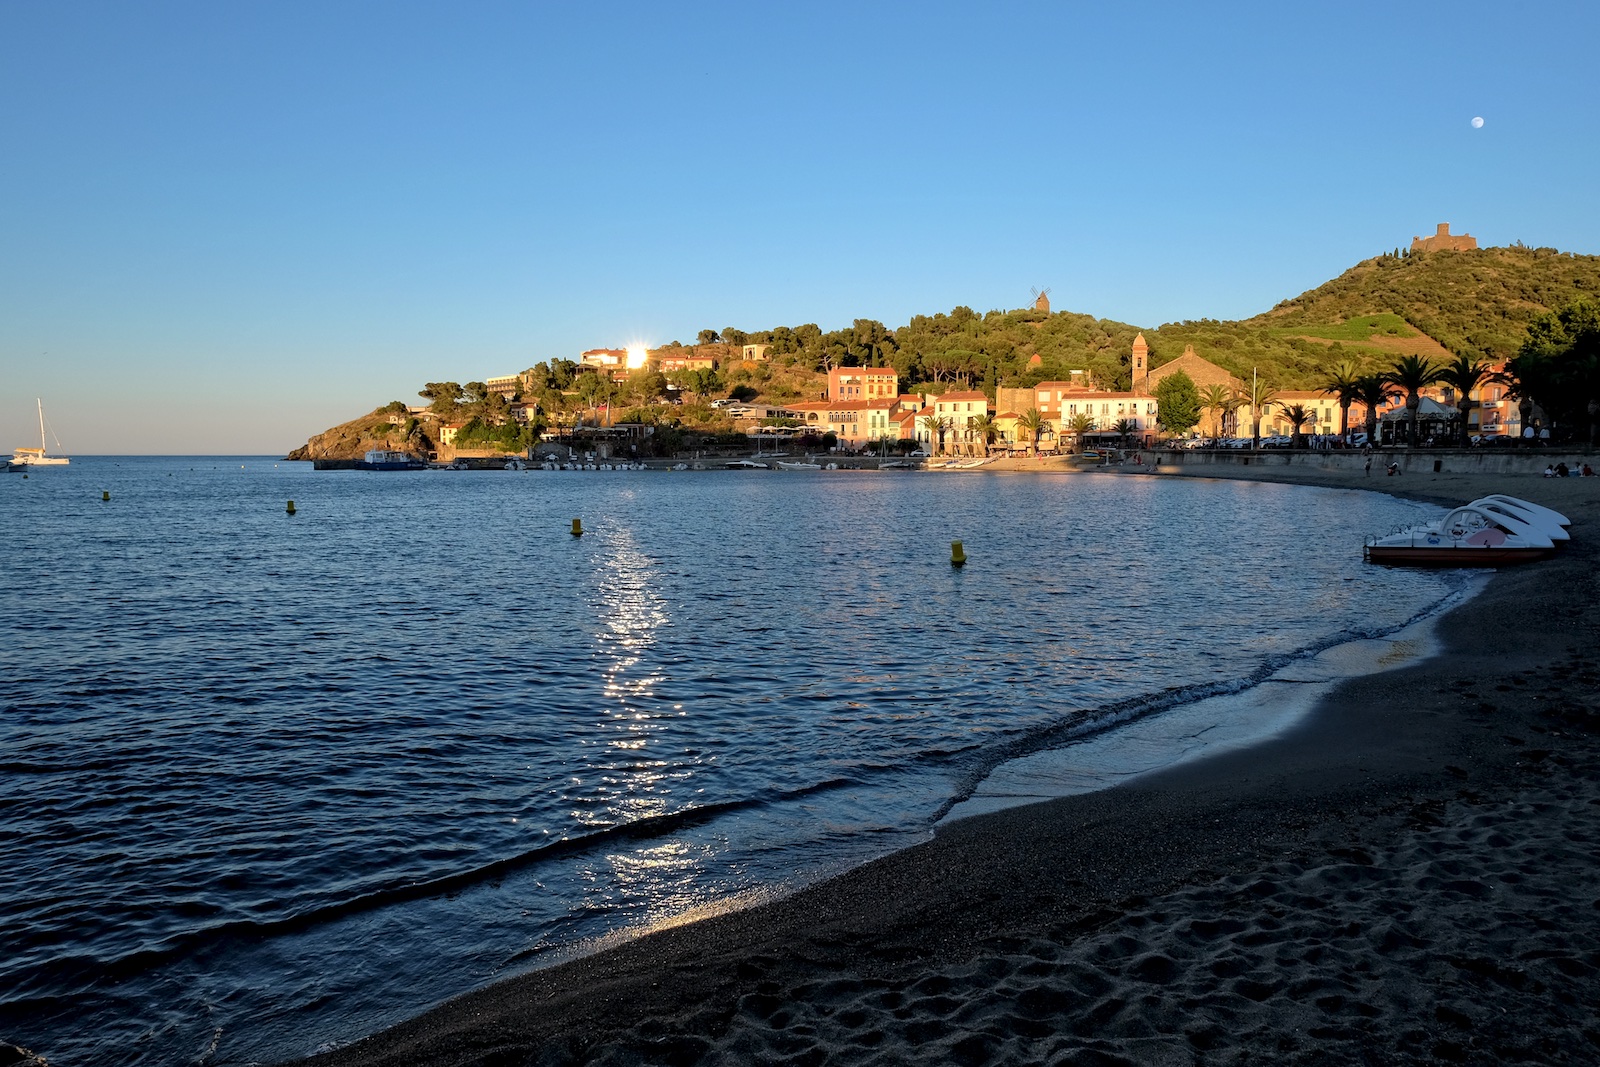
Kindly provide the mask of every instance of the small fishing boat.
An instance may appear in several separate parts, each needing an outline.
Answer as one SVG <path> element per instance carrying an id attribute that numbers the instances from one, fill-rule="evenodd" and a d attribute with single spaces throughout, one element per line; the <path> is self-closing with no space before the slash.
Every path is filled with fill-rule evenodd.
<path id="1" fill-rule="evenodd" d="M 767 464 L 747 459 L 738 459 L 727 461 L 724 465 L 725 469 L 734 470 L 766 470 L 770 469 Z"/>
<path id="2" fill-rule="evenodd" d="M 778 461 L 774 464 L 778 470 L 821 470 L 823 465 L 812 462 L 796 462 Z"/>
<path id="3" fill-rule="evenodd" d="M 1474 502 L 1454 509 L 1436 523 L 1421 525 L 1368 541 L 1364 546 L 1364 558 L 1369 562 L 1380 564 L 1449 567 L 1501 566 L 1546 558 L 1555 552 L 1555 542 L 1542 530 L 1508 513 Z"/>

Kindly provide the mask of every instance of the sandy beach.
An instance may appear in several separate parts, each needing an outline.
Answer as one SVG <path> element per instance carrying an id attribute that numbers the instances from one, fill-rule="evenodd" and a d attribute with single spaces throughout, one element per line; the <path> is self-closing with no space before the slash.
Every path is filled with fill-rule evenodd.
<path id="1" fill-rule="evenodd" d="M 1173 472 L 1388 490 L 1445 505 L 1500 491 L 1552 506 L 1574 518 L 1572 543 L 1557 559 L 1498 572 L 1484 591 L 1438 623 L 1444 653 L 1412 665 L 1339 683 L 1302 723 L 1281 737 L 1095 792 L 951 822 L 931 840 L 769 904 L 657 932 L 596 955 L 501 982 L 311 1062 L 319 1064 L 820 1063 L 1279 1064 L 1600 1063 L 1600 584 L 1600 479 L 1545 479 L 1523 474 L 1413 474 L 1397 478 L 1290 466 Z"/>

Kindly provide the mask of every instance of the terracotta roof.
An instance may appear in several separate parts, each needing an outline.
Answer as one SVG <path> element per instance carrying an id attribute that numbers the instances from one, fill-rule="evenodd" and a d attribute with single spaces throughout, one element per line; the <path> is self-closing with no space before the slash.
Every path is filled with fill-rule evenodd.
<path id="1" fill-rule="evenodd" d="M 939 402 L 982 400 L 987 401 L 987 395 L 980 391 L 960 391 L 943 394 L 937 398 Z"/>

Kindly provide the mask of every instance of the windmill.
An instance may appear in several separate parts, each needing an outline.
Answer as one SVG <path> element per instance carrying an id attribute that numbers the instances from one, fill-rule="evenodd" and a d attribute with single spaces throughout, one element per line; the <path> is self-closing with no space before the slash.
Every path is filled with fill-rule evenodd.
<path id="1" fill-rule="evenodd" d="M 1047 287 L 1042 290 L 1033 286 L 1030 290 L 1034 298 L 1034 309 L 1050 314 L 1050 303 L 1048 298 L 1051 288 Z"/>

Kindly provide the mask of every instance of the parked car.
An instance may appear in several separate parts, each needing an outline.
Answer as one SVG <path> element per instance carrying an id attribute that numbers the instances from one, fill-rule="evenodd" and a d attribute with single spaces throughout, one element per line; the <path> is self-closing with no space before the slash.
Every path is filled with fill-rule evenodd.
<path id="1" fill-rule="evenodd" d="M 911 458 L 927 458 L 931 455 L 927 450 L 921 449 L 917 449 L 907 454 Z"/>

